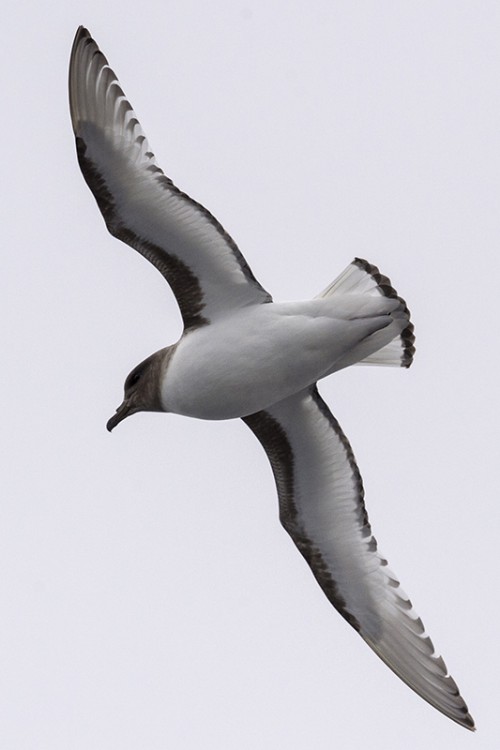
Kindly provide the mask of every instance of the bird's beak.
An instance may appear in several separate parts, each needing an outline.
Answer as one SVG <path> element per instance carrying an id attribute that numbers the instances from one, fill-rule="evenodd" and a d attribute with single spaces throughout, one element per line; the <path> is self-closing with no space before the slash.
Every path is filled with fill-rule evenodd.
<path id="1" fill-rule="evenodd" d="M 136 412 L 137 410 L 128 400 L 124 400 L 122 404 L 117 408 L 116 412 L 108 421 L 106 425 L 107 430 L 110 432 L 122 421 L 128 416 Z"/>

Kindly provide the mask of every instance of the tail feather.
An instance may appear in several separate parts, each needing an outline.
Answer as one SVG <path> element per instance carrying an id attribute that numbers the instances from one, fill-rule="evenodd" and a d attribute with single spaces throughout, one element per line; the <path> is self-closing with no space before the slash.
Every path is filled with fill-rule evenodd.
<path id="1" fill-rule="evenodd" d="M 408 367 L 412 364 L 415 348 L 414 326 L 410 321 L 410 313 L 405 301 L 398 295 L 389 278 L 380 273 L 377 267 L 360 258 L 355 258 L 353 262 L 325 289 L 317 297 L 326 297 L 336 294 L 360 294 L 379 295 L 398 300 L 401 306 L 391 314 L 395 318 L 405 319 L 407 323 L 403 331 L 399 334 L 388 344 L 361 360 L 359 364 Z"/>

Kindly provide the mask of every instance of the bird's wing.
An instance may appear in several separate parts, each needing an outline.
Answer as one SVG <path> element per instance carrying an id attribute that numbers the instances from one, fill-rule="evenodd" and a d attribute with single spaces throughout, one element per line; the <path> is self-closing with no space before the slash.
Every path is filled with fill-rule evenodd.
<path id="1" fill-rule="evenodd" d="M 306 560 L 328 599 L 385 663 L 418 694 L 454 721 L 470 729 L 474 729 L 474 723 L 454 681 L 448 674 L 443 660 L 435 654 L 434 648 L 408 598 L 378 551 L 365 510 L 363 485 L 350 444 L 327 406 L 314 386 L 244 420 L 262 444 L 270 460 L 278 490 L 281 522 Z"/>
<path id="2" fill-rule="evenodd" d="M 190 328 L 207 323 L 225 310 L 271 301 L 271 297 L 256 280 L 236 244 L 210 212 L 179 190 L 158 166 L 135 114 L 106 59 L 86 29 L 79 27 L 72 48 L 69 72 L 69 92 L 72 123 L 75 134 L 78 158 L 83 175 L 95 197 L 110 232 L 137 250 L 159 270 L 171 286 L 179 304 L 185 327 Z"/>

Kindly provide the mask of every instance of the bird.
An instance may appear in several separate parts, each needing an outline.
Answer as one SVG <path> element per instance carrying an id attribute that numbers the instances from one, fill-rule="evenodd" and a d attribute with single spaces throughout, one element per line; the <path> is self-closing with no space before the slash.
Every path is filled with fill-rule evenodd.
<path id="1" fill-rule="evenodd" d="M 73 43 L 69 69 L 70 112 L 79 166 L 111 234 L 140 253 L 163 275 L 177 299 L 183 323 L 181 339 L 146 358 L 125 379 L 123 401 L 106 425 L 110 432 L 124 419 L 140 411 L 166 412 L 209 420 L 242 419 L 263 446 L 271 465 L 278 494 L 280 521 L 309 566 L 319 586 L 333 606 L 395 674 L 426 701 L 462 727 L 476 729 L 467 706 L 402 587 L 378 548 L 365 508 L 363 483 L 350 443 L 319 392 L 318 381 L 343 368 L 357 363 L 408 368 L 413 361 L 415 336 L 407 305 L 377 266 L 356 257 L 339 276 L 312 300 L 276 303 L 255 276 L 235 241 L 206 208 L 179 189 L 158 165 L 136 115 L 107 60 L 86 28 L 79 26 Z"/>

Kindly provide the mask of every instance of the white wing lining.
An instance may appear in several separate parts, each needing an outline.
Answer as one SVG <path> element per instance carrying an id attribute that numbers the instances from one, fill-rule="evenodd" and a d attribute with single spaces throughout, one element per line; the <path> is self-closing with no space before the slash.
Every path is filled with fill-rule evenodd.
<path id="1" fill-rule="evenodd" d="M 244 420 L 263 445 L 270 461 L 278 489 L 281 522 L 308 563 L 319 584 L 330 601 L 385 663 L 420 696 L 451 719 L 469 729 L 474 729 L 474 722 L 442 658 L 437 656 L 432 643 L 406 594 L 378 551 L 365 509 L 363 485 L 350 444 L 316 388 L 312 387 Z"/>
<path id="2" fill-rule="evenodd" d="M 76 35 L 71 55 L 69 75 L 70 108 L 79 162 L 84 176 L 95 197 L 110 232 L 137 250 L 155 265 L 171 286 L 178 301 L 186 329 L 205 324 L 227 310 L 271 301 L 271 297 L 256 280 L 243 256 L 232 239 L 210 212 L 178 189 L 158 166 L 137 118 L 107 61 L 86 29 L 80 27 Z"/>

